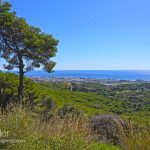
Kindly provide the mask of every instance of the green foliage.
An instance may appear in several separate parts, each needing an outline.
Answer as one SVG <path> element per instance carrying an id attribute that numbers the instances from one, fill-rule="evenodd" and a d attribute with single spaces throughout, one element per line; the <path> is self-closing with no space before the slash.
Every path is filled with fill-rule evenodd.
<path id="1" fill-rule="evenodd" d="M 89 116 L 93 116 L 95 114 L 116 114 L 120 115 L 124 118 L 133 121 L 138 124 L 143 125 L 150 126 L 150 121 L 149 123 L 150 118 L 149 107 L 150 107 L 149 100 L 148 98 L 144 98 L 142 101 L 142 109 L 137 111 L 136 109 L 135 111 L 134 101 L 132 100 L 128 100 L 128 98 L 125 100 L 120 100 L 122 99 L 117 100 L 113 99 L 108 95 L 110 94 L 104 96 L 96 92 L 88 92 L 72 91 L 71 92 L 69 88 L 67 88 L 66 84 L 60 83 L 43 82 L 39 88 L 45 88 L 44 92 L 45 91 L 48 95 L 49 93 L 55 101 L 57 105 L 58 108 L 62 107 L 65 105 L 69 105 L 74 107 L 78 109 L 80 112 L 88 114 Z M 96 83 L 91 83 L 87 84 L 86 82 L 86 88 L 87 88 L 93 85 L 97 86 L 97 84 Z M 149 86 L 148 84 L 144 85 L 145 84 L 141 84 L 142 88 L 148 88 Z M 141 101 L 135 97 L 135 100 L 137 104 Z M 145 92 L 145 97 L 149 95 L 149 90 L 147 90 L 147 95 Z M 126 88 L 130 89 L 130 85 L 126 85 Z M 137 84 L 138 88 L 140 88 L 140 84 Z M 124 98 L 125 96 L 122 92 L 122 97 Z M 131 85 L 131 87 L 133 86 L 135 89 L 135 86 Z M 133 90 L 131 94 L 134 94 Z M 121 87 L 117 86 L 119 87 L 121 91 Z M 99 88 L 103 85 L 100 85 L 100 87 Z"/>
<path id="2" fill-rule="evenodd" d="M 58 110 L 59 115 L 63 117 L 69 115 L 74 115 L 72 116 L 76 115 L 77 116 L 81 114 L 81 112 L 76 109 L 76 108 L 71 105 L 65 104 L 63 107 Z"/>
<path id="3" fill-rule="evenodd" d="M 51 112 L 55 107 L 55 103 L 50 95 L 51 94 L 47 94 L 43 91 L 45 90 L 41 88 L 30 79 L 26 78 L 25 77 L 24 84 L 24 97 L 22 101 L 23 106 L 29 107 L 31 109 L 35 112 L 40 113 L 46 116 L 46 115 L 51 114 Z M 17 98 L 17 94 L 18 80 L 18 76 L 14 74 L 8 72 L 4 73 L 0 72 L 0 107 L 5 110 L 11 104 L 16 104 L 18 99 Z"/>
<path id="4" fill-rule="evenodd" d="M 144 112 L 142 111 L 148 112 L 150 108 L 150 101 L 148 101 L 148 100 L 150 96 L 150 85 L 148 82 L 142 81 L 108 81 L 102 82 L 102 81 L 100 82 L 89 82 L 91 83 L 86 82 L 82 82 L 79 84 L 75 84 L 76 89 L 75 90 L 90 92 L 93 92 L 98 94 L 103 95 L 114 101 L 118 100 L 118 102 L 113 105 L 112 112 L 120 114 L 128 112 L 128 113 L 135 112 Z M 117 104 L 121 103 L 120 104 L 120 105 Z"/>
<path id="5" fill-rule="evenodd" d="M 149 99 L 144 100 L 147 102 L 141 107 L 143 107 L 142 111 L 134 111 L 134 109 L 132 105 L 132 100 L 130 103 L 129 101 L 113 100 L 105 96 L 103 96 L 94 92 L 88 92 L 70 91 L 68 87 L 65 84 L 59 83 L 44 82 L 39 84 L 32 81 L 31 79 L 25 78 L 24 85 L 24 95 L 23 104 L 31 108 L 33 112 L 40 113 L 44 116 L 51 116 L 51 113 L 56 110 L 60 110 L 64 109 L 64 106 L 69 106 L 65 108 L 70 110 L 73 108 L 78 112 L 85 113 L 90 116 L 92 116 L 98 114 L 113 114 L 111 113 L 117 114 L 134 121 L 138 124 L 145 124 L 149 126 L 149 111 L 147 111 L 149 106 Z M 17 95 L 18 76 L 14 74 L 8 73 L 4 73 L 0 72 L 0 81 L 1 95 L 0 100 L 2 101 L 6 101 L 5 97 L 7 97 L 7 99 L 6 103 L 15 103 Z M 141 123 L 141 119 L 143 120 Z"/>
<path id="6" fill-rule="evenodd" d="M 10 101 L 15 101 L 17 93 L 17 82 L 18 84 L 17 80 L 18 82 L 16 75 L 8 73 L 2 74 L 4 73 L 0 72 L 0 106 L 2 109 L 3 111 L 6 108 L 8 103 L 10 103 Z"/>

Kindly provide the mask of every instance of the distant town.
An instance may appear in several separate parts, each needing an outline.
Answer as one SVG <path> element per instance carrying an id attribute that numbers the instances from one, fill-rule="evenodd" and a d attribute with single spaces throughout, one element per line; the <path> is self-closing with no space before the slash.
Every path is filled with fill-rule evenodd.
<path id="1" fill-rule="evenodd" d="M 146 83 L 150 83 L 150 81 L 136 80 L 123 80 L 107 79 L 101 79 L 85 78 L 75 78 L 69 77 L 71 78 L 67 77 L 49 77 L 51 78 L 45 77 L 30 77 L 33 81 L 38 82 L 59 82 L 70 83 L 74 83 L 89 82 L 93 82 L 105 85 L 113 85 L 128 84 L 137 84 Z"/>

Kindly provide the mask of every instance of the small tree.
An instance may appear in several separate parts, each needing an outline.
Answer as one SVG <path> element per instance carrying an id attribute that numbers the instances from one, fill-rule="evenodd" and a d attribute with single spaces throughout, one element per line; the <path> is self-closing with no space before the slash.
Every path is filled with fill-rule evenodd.
<path id="1" fill-rule="evenodd" d="M 38 68 L 43 67 L 44 70 L 50 73 L 54 67 L 55 66 L 55 62 L 54 62 L 49 59 L 53 57 L 56 55 L 57 49 L 58 40 L 57 40 L 51 35 L 43 33 L 40 29 L 35 27 L 28 24 L 27 23 L 25 19 L 17 17 L 15 12 L 11 12 L 11 6 L 8 2 L 2 3 L 0 0 L 0 57 L 5 59 L 7 63 L 7 66 L 5 63 L 4 68 L 10 70 L 17 68 L 19 69 L 19 76 L 18 97 L 20 101 L 23 96 L 23 85 L 24 73 L 33 70 L 34 68 Z"/>

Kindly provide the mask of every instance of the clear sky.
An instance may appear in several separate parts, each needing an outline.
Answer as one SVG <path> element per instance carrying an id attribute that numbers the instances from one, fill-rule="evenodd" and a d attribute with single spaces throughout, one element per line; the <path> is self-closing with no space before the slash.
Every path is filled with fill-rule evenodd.
<path id="1" fill-rule="evenodd" d="M 58 52 L 56 57 L 54 60 L 58 63 L 54 70 L 124 70 L 150 70 L 150 0 L 8 0 L 13 5 L 13 9 L 17 12 L 18 16 L 26 18 L 27 22 L 30 24 L 40 28 L 45 32 L 52 34 L 56 38 L 60 41 L 58 48 Z"/>

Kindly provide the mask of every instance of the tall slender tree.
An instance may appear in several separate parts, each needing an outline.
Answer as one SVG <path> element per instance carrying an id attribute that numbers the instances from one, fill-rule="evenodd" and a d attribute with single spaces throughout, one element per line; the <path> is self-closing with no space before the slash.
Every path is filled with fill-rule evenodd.
<path id="1" fill-rule="evenodd" d="M 40 29 L 35 27 L 28 24 L 24 18 L 19 18 L 14 11 L 11 11 L 11 5 L 7 2 L 2 3 L 0 0 L 0 57 L 5 59 L 7 63 L 4 66 L 5 69 L 11 70 L 15 68 L 19 68 L 19 78 L 18 93 L 18 97 L 21 102 L 23 95 L 23 87 L 24 73 L 33 70 L 34 68 L 38 68 L 42 67 L 45 70 L 50 73 L 54 67 L 55 66 L 55 62 L 54 62 L 50 59 L 55 56 L 57 51 L 57 47 L 58 41 L 52 35 L 41 32 L 41 30 Z"/>

